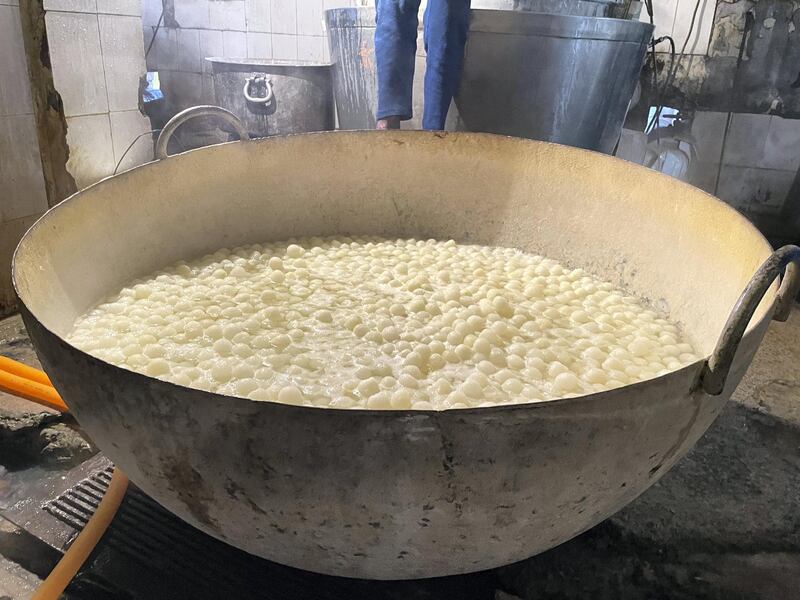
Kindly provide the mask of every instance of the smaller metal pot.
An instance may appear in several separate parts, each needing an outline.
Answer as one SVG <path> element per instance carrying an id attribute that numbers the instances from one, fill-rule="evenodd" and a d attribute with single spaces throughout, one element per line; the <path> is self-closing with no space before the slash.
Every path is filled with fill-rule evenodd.
<path id="1" fill-rule="evenodd" d="M 261 59 L 242 59 L 206 58 L 211 63 L 216 103 L 239 117 L 252 137 L 333 130 L 335 123 L 330 64 L 323 63 Z"/>

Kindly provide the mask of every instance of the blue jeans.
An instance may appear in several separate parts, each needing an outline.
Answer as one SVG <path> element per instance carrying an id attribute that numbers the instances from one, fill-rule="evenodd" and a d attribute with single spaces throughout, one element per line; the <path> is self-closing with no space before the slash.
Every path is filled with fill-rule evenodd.
<path id="1" fill-rule="evenodd" d="M 424 18 L 424 35 L 427 63 L 424 85 L 424 99 L 423 128 L 429 130 L 443 130 L 450 103 L 458 88 L 469 24 L 470 0 L 428 0 Z M 412 91 L 420 0 L 376 0 L 377 11 L 375 41 L 378 87 L 378 105 L 376 117 L 382 119 L 398 115 L 402 121 L 412 118 Z"/>

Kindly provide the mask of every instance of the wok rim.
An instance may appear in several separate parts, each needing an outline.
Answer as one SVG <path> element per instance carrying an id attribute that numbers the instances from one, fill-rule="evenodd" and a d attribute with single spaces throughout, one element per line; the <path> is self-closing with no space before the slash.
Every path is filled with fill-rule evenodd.
<path id="1" fill-rule="evenodd" d="M 11 271 L 12 287 L 23 309 L 45 332 L 83 358 L 98 362 L 114 371 L 118 370 L 177 389 L 219 397 L 228 402 L 235 401 L 257 404 L 273 405 L 290 410 L 322 410 L 366 418 L 381 415 L 387 418 L 410 417 L 417 415 L 435 416 L 442 414 L 483 414 L 535 409 L 557 404 L 590 402 L 603 395 L 623 391 L 634 391 L 679 374 L 696 370 L 691 388 L 687 390 L 688 395 L 702 390 L 701 370 L 708 362 L 710 354 L 669 373 L 601 392 L 546 400 L 496 405 L 487 407 L 451 408 L 436 410 L 346 408 L 290 405 L 272 400 L 257 400 L 212 392 L 163 380 L 107 362 L 78 348 L 47 326 L 29 307 L 17 284 L 17 263 L 22 247 L 33 233 L 45 224 L 52 214 L 78 198 L 86 191 L 102 185 L 110 179 L 124 178 L 155 163 L 178 160 L 183 156 L 197 152 L 209 152 L 222 146 L 237 144 L 278 144 L 288 139 L 302 137 L 383 136 L 457 138 L 479 139 L 483 138 L 509 140 L 516 143 L 555 147 L 578 154 L 589 153 L 602 160 L 624 162 L 626 166 L 659 178 L 665 178 L 671 183 L 700 194 L 720 205 L 730 216 L 752 230 L 762 244 L 767 255 L 772 254 L 773 249 L 761 232 L 741 213 L 725 202 L 701 189 L 643 166 L 599 152 L 550 142 L 497 134 L 470 132 L 447 132 L 412 130 L 402 130 L 390 132 L 369 130 L 341 130 L 308 132 L 234 141 L 197 148 L 145 163 L 104 178 L 72 194 L 43 213 L 23 235 L 12 254 Z M 776 286 L 774 282 L 765 295 L 772 294 L 770 305 L 760 318 L 750 321 L 743 336 L 747 337 L 765 321 L 770 321 L 777 298 Z"/>

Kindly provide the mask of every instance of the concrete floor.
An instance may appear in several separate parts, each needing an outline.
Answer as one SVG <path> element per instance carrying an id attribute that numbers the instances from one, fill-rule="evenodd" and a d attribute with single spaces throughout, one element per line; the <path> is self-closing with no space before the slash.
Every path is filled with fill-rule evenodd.
<path id="1" fill-rule="evenodd" d="M 524 598 L 528 600 L 786 600 L 800 597 L 800 371 L 797 367 L 800 356 L 800 309 L 796 309 L 787 324 L 774 323 L 747 376 L 725 410 L 696 448 L 654 487 L 621 512 L 589 532 L 542 555 L 498 570 L 488 579 L 488 587 L 475 590 L 474 598 Z M 45 568 L 20 550 L 20 533 L 5 525 L 0 531 L 0 598 L 27 598 Z M 18 318 L 0 322 L 0 353 L 36 364 Z M 38 406 L 0 394 L 0 414 L 39 412 Z M 441 596 L 420 592 L 414 598 L 437 598 Z"/>

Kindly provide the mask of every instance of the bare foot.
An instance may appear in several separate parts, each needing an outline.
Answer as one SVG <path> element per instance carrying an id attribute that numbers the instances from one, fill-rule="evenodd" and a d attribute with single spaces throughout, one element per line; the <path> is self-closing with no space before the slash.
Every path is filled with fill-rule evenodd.
<path id="1" fill-rule="evenodd" d="M 377 120 L 376 129 L 381 130 L 400 129 L 400 116 L 391 116 L 386 118 Z"/>

